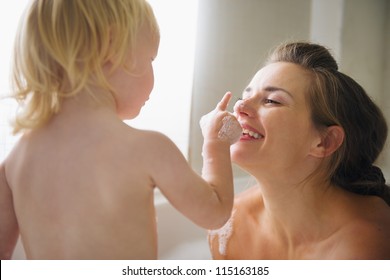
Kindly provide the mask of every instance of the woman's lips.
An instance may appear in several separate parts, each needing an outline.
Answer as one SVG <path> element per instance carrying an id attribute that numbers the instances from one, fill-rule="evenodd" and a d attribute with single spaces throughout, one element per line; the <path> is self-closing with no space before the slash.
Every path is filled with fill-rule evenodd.
<path id="1" fill-rule="evenodd" d="M 258 131 L 250 126 L 245 124 L 241 124 L 243 131 L 241 139 L 244 140 L 254 139 L 256 140 L 264 138 L 264 135 L 262 134 Z"/>

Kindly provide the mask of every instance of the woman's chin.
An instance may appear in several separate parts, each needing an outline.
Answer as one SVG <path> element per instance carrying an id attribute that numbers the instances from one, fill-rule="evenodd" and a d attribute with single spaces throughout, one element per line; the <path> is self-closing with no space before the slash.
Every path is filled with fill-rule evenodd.
<path id="1" fill-rule="evenodd" d="M 230 154 L 231 152 L 231 158 L 232 162 L 240 167 L 245 164 L 248 160 L 248 155 L 238 147 L 237 146 L 236 144 L 235 144 L 231 146 Z"/>

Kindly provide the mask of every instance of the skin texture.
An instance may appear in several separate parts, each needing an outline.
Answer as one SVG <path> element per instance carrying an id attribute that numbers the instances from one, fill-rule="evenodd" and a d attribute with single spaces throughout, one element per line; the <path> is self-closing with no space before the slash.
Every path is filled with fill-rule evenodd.
<path id="1" fill-rule="evenodd" d="M 244 130 L 242 137 L 231 149 L 232 159 L 235 163 L 252 175 L 256 181 L 256 185 L 236 196 L 233 209 L 234 215 L 231 221 L 232 231 L 227 242 L 225 255 L 219 252 L 220 240 L 214 230 L 209 237 L 211 251 L 214 259 L 390 259 L 390 209 L 381 198 L 373 196 L 361 196 L 343 190 L 326 181 L 324 165 L 329 157 L 342 143 L 344 136 L 343 130 L 336 126 L 327 127 L 326 133 L 319 133 L 312 123 L 310 113 L 305 96 L 310 80 L 307 71 L 293 63 L 277 62 L 264 67 L 257 73 L 243 94 L 243 100 L 236 104 L 235 113 Z M 258 134 L 258 140 L 245 134 L 249 130 Z"/>
<path id="2" fill-rule="evenodd" d="M 81 92 L 73 98 L 65 99 L 59 112 L 44 126 L 24 134 L 9 156 L 0 166 L 0 259 L 7 259 L 11 257 L 19 233 L 28 259 L 157 259 L 157 237 L 155 212 L 153 198 L 154 190 L 157 186 L 172 205 L 195 223 L 205 228 L 219 228 L 229 219 L 233 202 L 233 183 L 230 154 L 230 142 L 218 139 L 218 132 L 222 125 L 222 119 L 229 114 L 225 111 L 231 95 L 227 94 L 217 106 L 217 113 L 211 120 L 206 131 L 203 149 L 204 163 L 202 178 L 192 170 L 176 146 L 165 136 L 157 132 L 134 129 L 121 122 L 126 118 L 134 118 L 148 99 L 153 86 L 153 71 L 152 62 L 157 53 L 158 41 L 151 37 L 149 30 L 144 27 L 139 34 L 138 43 L 135 55 L 136 64 L 131 75 L 122 68 L 111 71 L 111 62 L 104 65 L 107 77 L 115 91 L 114 95 L 97 88 L 93 89 L 94 99 L 86 92 Z"/>

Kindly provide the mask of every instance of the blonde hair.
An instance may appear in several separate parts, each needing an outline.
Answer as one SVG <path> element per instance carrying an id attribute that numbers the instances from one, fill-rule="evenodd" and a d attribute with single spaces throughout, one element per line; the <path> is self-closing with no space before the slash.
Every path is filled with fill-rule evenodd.
<path id="1" fill-rule="evenodd" d="M 34 0 L 26 12 L 25 21 L 19 26 L 19 34 L 15 42 L 13 72 L 14 97 L 20 104 L 19 110 L 14 123 L 14 133 L 36 128 L 45 124 L 59 109 L 63 98 L 76 95 L 80 90 L 88 90 L 91 85 L 97 85 L 113 92 L 103 73 L 102 65 L 109 60 L 113 61 L 113 69 L 124 65 L 129 50 L 134 51 L 137 34 L 142 24 L 146 23 L 155 35 L 159 35 L 158 26 L 150 5 L 144 0 Z"/>

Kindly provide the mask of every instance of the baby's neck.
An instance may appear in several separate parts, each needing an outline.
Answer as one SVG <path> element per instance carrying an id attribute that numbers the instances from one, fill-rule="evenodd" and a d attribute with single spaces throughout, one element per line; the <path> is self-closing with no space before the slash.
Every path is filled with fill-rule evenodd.
<path id="1" fill-rule="evenodd" d="M 64 106 L 81 106 L 85 108 L 89 108 L 93 109 L 100 108 L 106 108 L 115 111 L 116 106 L 115 105 L 115 100 L 113 96 L 108 92 L 102 89 L 98 88 L 94 88 L 89 91 L 87 90 L 81 91 L 72 97 L 64 98 L 63 101 Z"/>
<path id="2" fill-rule="evenodd" d="M 81 129 L 84 126 L 89 126 L 95 124 L 102 124 L 116 119 L 121 121 L 117 115 L 116 110 L 115 102 L 113 98 L 107 95 L 100 94 L 99 92 L 94 93 L 96 98 L 87 92 L 81 92 L 74 96 L 65 98 L 61 102 L 60 110 L 50 118 L 47 128 L 52 128 L 58 131 L 62 129 L 66 131 L 79 128 Z"/>

